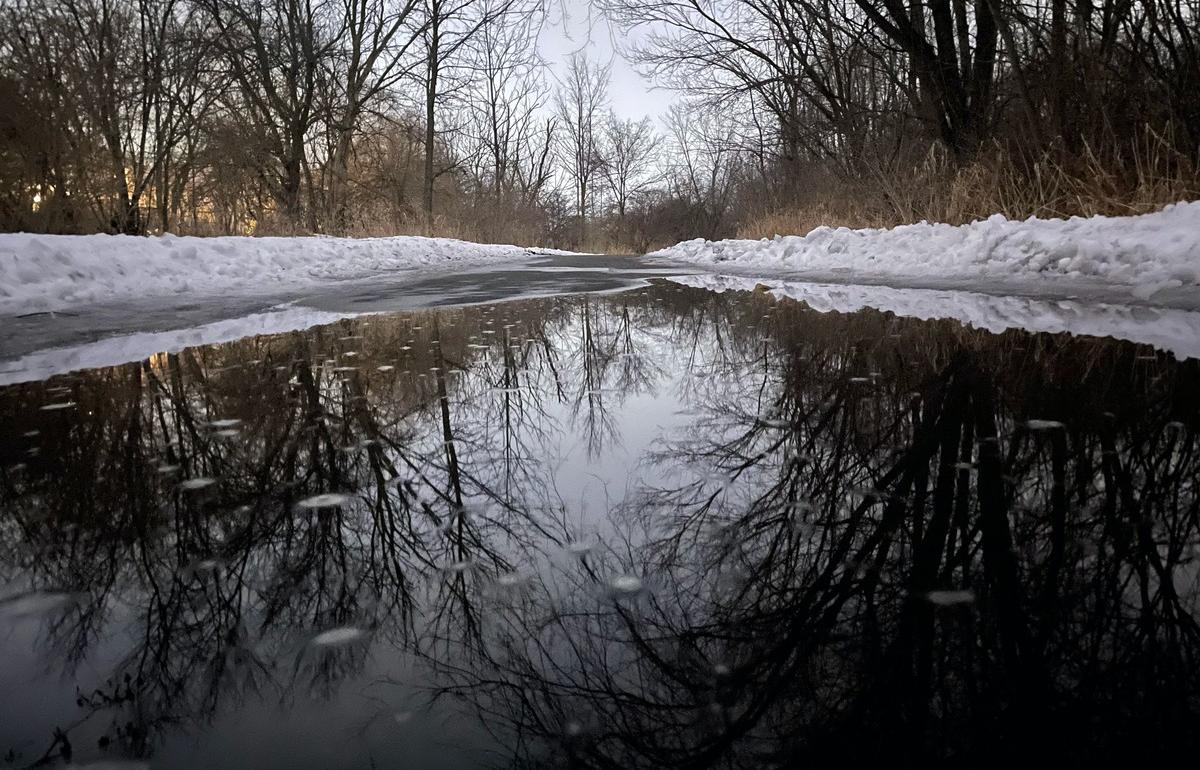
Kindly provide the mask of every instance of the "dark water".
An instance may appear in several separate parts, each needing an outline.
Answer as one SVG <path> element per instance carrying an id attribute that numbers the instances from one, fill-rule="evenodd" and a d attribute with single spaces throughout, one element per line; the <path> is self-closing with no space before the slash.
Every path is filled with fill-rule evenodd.
<path id="1" fill-rule="evenodd" d="M 370 317 L 294 334 L 245 340 L 0 390 L 0 767 L 142 761 L 152 767 L 832 767 L 872 761 L 966 767 L 1159 761 L 1200 748 L 1200 628 L 1198 622 L 1200 368 L 1144 347 L 1109 340 L 975 331 L 951 322 L 902 320 L 884 313 L 824 314 L 761 294 L 722 294 L 663 283 L 630 292 Z"/>

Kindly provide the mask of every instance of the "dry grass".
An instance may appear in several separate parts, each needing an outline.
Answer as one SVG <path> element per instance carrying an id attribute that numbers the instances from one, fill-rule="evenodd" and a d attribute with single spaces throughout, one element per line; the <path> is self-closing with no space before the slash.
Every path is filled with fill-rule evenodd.
<path id="1" fill-rule="evenodd" d="M 812 204 L 755 218 L 739 228 L 739 238 L 759 238 L 782 234 L 804 234 L 821 225 L 855 227 L 885 227 L 925 220 L 959 225 L 998 213 L 1013 219 L 1148 213 L 1178 201 L 1200 199 L 1200 173 L 1186 157 L 1173 150 L 1170 138 L 1148 133 L 1128 150 L 1099 153 L 1086 146 L 1072 157 L 1054 149 L 1032 159 L 1016 157 L 999 147 L 964 166 L 956 166 L 944 152 L 932 151 L 917 165 L 885 173 L 876 172 L 867 183 L 834 185 L 824 191 Z"/>

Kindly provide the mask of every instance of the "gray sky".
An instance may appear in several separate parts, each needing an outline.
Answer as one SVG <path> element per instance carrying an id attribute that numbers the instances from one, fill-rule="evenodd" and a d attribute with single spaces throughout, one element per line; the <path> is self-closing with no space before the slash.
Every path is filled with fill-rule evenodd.
<path id="1" fill-rule="evenodd" d="M 674 93 L 660 89 L 651 90 L 652 84 L 637 73 L 615 48 L 614 41 L 624 41 L 629 39 L 620 28 L 612 24 L 586 0 L 548 0 L 548 16 L 539 41 L 540 53 L 556 74 L 563 72 L 567 60 L 574 51 L 583 50 L 593 61 L 613 63 L 610 90 L 611 106 L 618 115 L 625 118 L 662 117 L 675 99 Z"/>

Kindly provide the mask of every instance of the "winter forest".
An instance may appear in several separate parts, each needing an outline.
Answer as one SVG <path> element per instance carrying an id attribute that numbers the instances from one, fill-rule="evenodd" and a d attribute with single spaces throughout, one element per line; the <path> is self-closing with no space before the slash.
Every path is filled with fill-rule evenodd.
<path id="1" fill-rule="evenodd" d="M 1000 211 L 1010 217 L 1139 213 L 1200 194 L 1200 0 L 597 0 L 590 10 L 620 32 L 615 46 L 671 105 L 658 115 L 617 113 L 610 100 L 610 62 L 580 43 L 567 62 L 548 62 L 539 52 L 538 38 L 564 9 L 558 0 L 0 0 L 0 229 L 55 233 L 445 235 L 480 241 L 637 253 L 688 238 L 803 233 L 816 224 L 883 226 L 924 219 L 959 223 Z"/>

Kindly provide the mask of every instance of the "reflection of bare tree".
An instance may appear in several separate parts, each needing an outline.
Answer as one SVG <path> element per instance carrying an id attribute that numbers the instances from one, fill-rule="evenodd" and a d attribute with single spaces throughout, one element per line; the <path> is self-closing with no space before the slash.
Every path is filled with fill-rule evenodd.
<path id="1" fill-rule="evenodd" d="M 536 600 L 513 605 L 497 634 L 490 668 L 453 673 L 505 742 L 532 765 L 559 764 L 564 752 L 578 766 L 757 766 L 888 758 L 908 763 L 954 757 L 985 764 L 1010 762 L 1035 748 L 1061 759 L 1101 758 L 1190 743 L 1186 725 L 1195 718 L 1197 575 L 1188 565 L 1198 538 L 1194 405 L 1171 396 L 1197 376 L 1192 364 L 1112 377 L 1134 359 L 1131 347 L 1035 340 L 1038 350 L 1020 350 L 1021 340 L 927 334 L 921 346 L 895 344 L 880 318 L 827 323 L 829 336 L 811 326 L 762 358 L 743 347 L 737 372 L 710 385 L 724 397 L 702 404 L 700 422 L 664 448 L 660 461 L 682 466 L 678 484 L 647 491 L 625 513 L 652 536 L 624 556 L 555 574 Z M 641 575 L 653 593 L 626 592 L 620 574 Z M 722 354 L 696 356 L 701 366 L 727 366 L 737 356 Z"/>
<path id="2" fill-rule="evenodd" d="M 365 663 L 365 645 L 311 643 L 326 629 L 352 629 L 415 651 L 422 638 L 454 633 L 460 643 L 479 626 L 473 588 L 486 574 L 508 569 L 507 540 L 515 539 L 526 510 L 521 490 L 533 485 L 510 480 L 504 493 L 491 490 L 490 414 L 486 402 L 454 398 L 473 386 L 453 383 L 443 345 L 453 344 L 462 362 L 470 360 L 460 338 L 443 339 L 436 319 L 422 335 L 418 316 L 399 330 L 380 325 L 370 344 L 355 324 L 195 351 L 77 377 L 70 387 L 77 407 L 39 422 L 39 455 L 17 476 L 5 475 L 3 559 L 11 587 L 69 597 L 69 609 L 49 615 L 42 631 L 54 657 L 76 662 L 86 659 L 110 622 L 134 627 L 136 641 L 111 672 L 112 688 L 80 696 L 83 713 L 106 714 L 123 736 L 140 736 L 133 756 L 151 750 L 147 738 L 166 725 L 208 717 L 223 702 L 248 697 L 288 698 L 302 692 L 328 693 Z M 45 394 L 8 391 L 4 411 L 35 409 Z M 480 498 L 499 501 L 504 515 L 472 515 Z M 509 453 L 509 473 L 537 476 L 520 467 L 534 452 Z M 510 410 L 510 447 L 523 413 Z M 311 506 L 303 502 L 319 494 L 334 495 L 330 504 Z M 456 443 L 468 437 L 479 445 L 459 457 Z M 48 754 L 70 750 L 66 732 Z M 403 370 L 390 355 L 405 347 Z"/>
<path id="3" fill-rule="evenodd" d="M 79 666 L 119 627 L 132 635 L 95 691 L 81 692 L 78 718 L 47 740 L 50 759 L 83 733 L 101 733 L 129 756 L 146 756 L 169 725 L 202 723 L 231 702 L 332 696 L 384 649 L 434 669 L 444 690 L 465 696 L 522 761 L 585 766 L 783 765 L 876 758 L 878 745 L 894 760 L 1009 761 L 1038 740 L 1097 756 L 1134 745 L 1179 746 L 1195 713 L 1197 478 L 1194 362 L 1148 361 L 1127 345 L 1012 334 L 996 338 L 948 324 L 897 321 L 877 314 L 823 315 L 758 295 L 720 296 L 659 285 L 627 294 L 348 321 L 306 333 L 243 341 L 0 392 L 0 418 L 30 440 L 0 445 L 0 577 L 20 596 L 52 604 L 38 628 L 49 656 Z M 672 390 L 688 418 L 648 459 L 657 481 L 625 498 L 602 547 L 567 559 L 578 512 L 555 485 L 557 454 L 578 444 L 594 457 L 617 441 L 617 413 L 628 398 Z M 38 405 L 68 401 L 73 408 L 40 413 Z"/>

